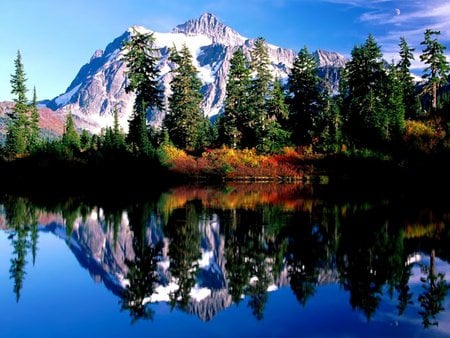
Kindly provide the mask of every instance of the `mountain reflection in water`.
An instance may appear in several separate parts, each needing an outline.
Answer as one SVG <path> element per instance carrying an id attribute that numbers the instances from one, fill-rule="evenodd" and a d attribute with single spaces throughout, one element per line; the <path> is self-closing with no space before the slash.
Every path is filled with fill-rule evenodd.
<path id="1" fill-rule="evenodd" d="M 9 273 L 17 303 L 21 301 L 21 291 L 27 287 L 27 269 L 34 264 L 39 253 L 39 235 L 43 232 L 51 233 L 64 240 L 78 261 L 91 275 L 96 282 L 101 282 L 118 297 L 120 310 L 129 312 L 132 322 L 142 319 L 153 319 L 155 315 L 152 303 L 167 302 L 170 306 L 209 321 L 226 308 L 245 301 L 255 318 L 263 319 L 270 292 L 289 286 L 302 308 L 306 306 L 320 286 L 337 283 L 348 295 L 349 305 L 369 320 L 376 314 L 383 297 L 396 303 L 396 315 L 401 315 L 412 307 L 425 328 L 437 325 L 444 310 L 447 291 L 446 273 L 450 256 L 450 207 L 417 204 L 406 198 L 387 199 L 376 197 L 358 200 L 329 193 L 325 187 L 309 185 L 237 184 L 218 188 L 183 186 L 163 193 L 156 198 L 136 200 L 124 199 L 123 203 L 110 200 L 68 199 L 53 201 L 4 196 L 0 200 L 0 227 L 6 234 L 12 248 Z"/>

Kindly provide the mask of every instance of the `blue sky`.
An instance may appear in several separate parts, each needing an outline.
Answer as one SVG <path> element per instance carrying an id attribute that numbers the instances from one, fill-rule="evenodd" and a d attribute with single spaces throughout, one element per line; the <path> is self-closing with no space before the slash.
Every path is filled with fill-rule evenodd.
<path id="1" fill-rule="evenodd" d="M 440 41 L 450 49 L 450 0 L 124 0 L 85 0 L 67 1 L 45 0 L 1 0 L 0 5 L 0 101 L 11 99 L 10 88 L 10 75 L 14 70 L 13 64 L 18 48 L 21 51 L 30 89 L 36 85 L 39 99 L 52 98 L 64 92 L 82 65 L 87 63 L 96 49 L 101 49 L 131 26 L 137 24 L 156 31 L 165 32 L 189 19 L 196 18 L 205 12 L 212 12 L 223 22 L 247 37 L 264 37 L 268 42 L 297 51 L 305 45 L 312 51 L 319 48 L 349 55 L 353 45 L 363 43 L 369 33 L 373 34 L 382 47 L 388 60 L 395 56 L 400 35 L 405 36 L 408 42 L 420 52 L 424 29 L 431 28 L 441 30 Z"/>

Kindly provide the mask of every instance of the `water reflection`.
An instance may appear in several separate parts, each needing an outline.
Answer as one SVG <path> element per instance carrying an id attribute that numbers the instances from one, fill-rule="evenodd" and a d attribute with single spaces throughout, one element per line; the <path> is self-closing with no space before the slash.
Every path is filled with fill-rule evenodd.
<path id="1" fill-rule="evenodd" d="M 445 273 L 437 268 L 436 259 L 447 261 L 450 257 L 448 247 L 450 228 L 448 222 L 450 211 L 444 208 L 401 207 L 405 201 L 378 199 L 359 201 L 331 197 L 322 188 L 309 185 L 242 185 L 217 188 L 181 187 L 162 194 L 157 198 L 141 201 L 128 201 L 124 203 L 69 199 L 52 202 L 5 196 L 0 200 L 0 224 L 7 233 L 13 250 L 9 272 L 17 302 L 26 283 L 27 254 L 31 254 L 33 264 L 38 253 L 39 231 L 51 232 L 65 241 L 80 263 L 90 274 L 118 296 L 120 310 L 128 312 L 132 322 L 142 319 L 154 319 L 154 310 L 150 304 L 157 302 L 167 302 L 170 306 L 198 316 L 203 320 L 210 320 L 233 303 L 238 304 L 244 300 L 257 320 L 263 319 L 270 292 L 289 285 L 301 307 L 306 307 L 320 285 L 337 283 L 347 292 L 350 306 L 371 321 L 383 298 L 396 300 L 398 313 L 402 316 L 409 307 L 418 307 L 417 315 L 425 328 L 438 325 L 440 312 L 445 311 L 445 299 L 448 289 Z M 422 290 L 415 295 L 412 282 L 413 268 L 420 265 Z"/>

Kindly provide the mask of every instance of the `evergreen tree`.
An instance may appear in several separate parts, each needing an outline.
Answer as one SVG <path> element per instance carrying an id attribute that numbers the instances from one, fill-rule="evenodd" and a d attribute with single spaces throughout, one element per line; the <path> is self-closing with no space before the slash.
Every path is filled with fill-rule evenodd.
<path id="1" fill-rule="evenodd" d="M 28 121 L 28 112 L 29 108 L 26 95 L 27 90 L 26 83 L 26 79 L 20 51 L 18 51 L 17 56 L 14 62 L 15 66 L 15 73 L 11 75 L 11 79 L 10 83 L 12 88 L 11 93 L 16 96 L 14 100 L 15 105 L 11 113 L 8 114 L 10 119 L 8 123 L 8 128 L 6 142 L 7 151 L 11 154 L 18 154 L 25 153 L 27 149 Z"/>
<path id="2" fill-rule="evenodd" d="M 259 149 L 265 152 L 275 152 L 285 146 L 289 143 L 290 134 L 284 127 L 288 125 L 289 110 L 286 102 L 286 98 L 279 80 L 276 78 L 269 93 L 267 101 L 267 111 L 269 120 L 267 126 L 267 136 L 263 144 L 259 145 Z"/>
<path id="3" fill-rule="evenodd" d="M 279 79 L 275 79 L 269 97 L 268 105 L 268 109 L 269 117 L 277 121 L 282 125 L 286 125 L 289 118 L 289 109 L 286 103 L 286 97 L 283 91 L 282 85 Z"/>
<path id="4" fill-rule="evenodd" d="M 134 30 L 129 40 L 122 45 L 125 52 L 123 59 L 128 67 L 127 75 L 129 81 L 125 89 L 127 93 L 132 92 L 136 92 L 136 97 L 133 109 L 133 113 L 129 122 L 129 132 L 127 138 L 128 142 L 134 151 L 142 153 L 148 153 L 150 145 L 147 134 L 146 117 L 147 109 L 152 109 L 161 110 L 163 106 L 162 101 L 162 91 L 160 87 L 157 51 L 154 47 L 154 37 L 152 33 L 142 33 Z"/>
<path id="5" fill-rule="evenodd" d="M 28 145 L 29 151 L 33 151 L 34 150 L 38 147 L 39 143 L 39 135 L 40 129 L 39 125 L 40 117 L 39 111 L 37 105 L 37 98 L 36 89 L 34 86 L 33 93 L 33 98 L 31 110 L 31 114 L 29 136 Z"/>
<path id="6" fill-rule="evenodd" d="M 76 130 L 75 125 L 73 118 L 72 112 L 70 110 L 69 112 L 66 119 L 63 136 L 62 137 L 62 144 L 73 151 L 79 151 L 80 149 L 80 138 Z"/>
<path id="7" fill-rule="evenodd" d="M 290 121 L 293 140 L 295 144 L 304 145 L 312 144 L 313 139 L 317 134 L 317 125 L 322 103 L 322 97 L 320 87 L 321 81 L 317 74 L 317 61 L 315 57 L 309 53 L 308 49 L 304 46 L 300 51 L 295 59 L 291 73 L 288 80 L 289 88 L 289 95 Z"/>
<path id="8" fill-rule="evenodd" d="M 342 121 L 341 112 L 339 106 L 339 98 L 333 98 L 331 93 L 330 84 L 327 79 L 325 86 L 325 91 L 323 95 L 323 106 L 318 125 L 318 129 L 320 130 L 318 146 L 324 151 L 329 152 L 337 152 L 342 139 Z"/>
<path id="9" fill-rule="evenodd" d="M 91 145 L 91 136 L 87 130 L 85 129 L 83 129 L 80 136 L 80 148 L 84 151 L 89 150 L 89 149 Z"/>
<path id="10" fill-rule="evenodd" d="M 199 139 L 199 131 L 204 124 L 204 116 L 200 106 L 203 97 L 200 91 L 201 87 L 201 83 L 197 76 L 197 71 L 192 62 L 192 57 L 190 52 L 186 45 L 184 45 L 179 53 L 175 48 L 171 51 L 170 60 L 178 66 L 173 70 L 174 76 L 171 82 L 172 95 L 169 99 L 169 110 L 164 118 L 163 125 L 167 130 L 174 145 L 182 149 L 191 150 L 202 149 L 204 140 Z"/>
<path id="11" fill-rule="evenodd" d="M 224 111 L 218 122 L 219 142 L 233 148 L 242 148 L 243 133 L 249 132 L 244 127 L 249 124 L 247 120 L 250 110 L 249 94 L 251 82 L 250 71 L 244 53 L 240 47 L 233 55 L 230 61 L 230 69 L 226 89 L 226 96 L 224 104 Z"/>
<path id="12" fill-rule="evenodd" d="M 114 121 L 112 132 L 112 145 L 115 150 L 117 150 L 124 149 L 125 145 L 125 140 L 124 135 L 120 127 L 117 106 L 115 106 L 113 111 Z"/>
<path id="13" fill-rule="evenodd" d="M 246 127 L 246 132 L 244 136 L 244 146 L 253 147 L 264 144 L 267 140 L 269 129 L 269 121 L 267 101 L 270 91 L 270 87 L 272 80 L 272 76 L 270 72 L 270 61 L 265 40 L 264 38 L 260 37 L 255 42 L 254 47 L 251 51 L 251 70 L 254 75 L 252 82 L 250 95 L 252 108 L 248 113 L 249 117 Z"/>
<path id="14" fill-rule="evenodd" d="M 419 59 L 427 65 L 424 70 L 423 79 L 427 80 L 427 83 L 424 88 L 424 92 L 432 94 L 432 109 L 436 111 L 437 107 L 438 88 L 448 83 L 448 75 L 450 68 L 445 55 L 446 47 L 440 44 L 436 37 L 440 35 L 440 31 L 434 31 L 430 29 L 427 29 L 424 34 L 424 40 L 420 44 L 426 46 Z"/>
<path id="15" fill-rule="evenodd" d="M 376 145 L 386 140 L 388 136 L 389 122 L 388 113 L 385 107 L 384 83 L 386 78 L 381 49 L 371 34 L 363 45 L 354 47 L 351 54 L 352 58 L 347 64 L 346 71 L 348 96 L 349 104 L 347 120 L 347 131 L 354 141 L 358 141 L 364 145 Z"/>
<path id="16" fill-rule="evenodd" d="M 388 71 L 387 75 L 385 92 L 387 96 L 385 109 L 387 109 L 389 121 L 389 131 L 388 129 L 389 138 L 394 140 L 399 138 L 403 133 L 405 126 L 405 113 L 406 109 L 405 102 L 405 90 L 404 83 L 402 83 L 402 76 L 404 75 L 393 63 Z"/>
<path id="17" fill-rule="evenodd" d="M 402 87 L 404 100 L 403 100 L 406 111 L 405 112 L 406 117 L 410 118 L 414 118 L 420 110 L 417 100 L 415 92 L 415 86 L 413 78 L 410 72 L 411 60 L 414 60 L 414 56 L 413 53 L 415 49 L 409 47 L 404 37 L 401 37 L 399 46 L 400 50 L 399 54 L 400 56 L 400 60 L 397 66 L 398 70 L 398 76 Z"/>

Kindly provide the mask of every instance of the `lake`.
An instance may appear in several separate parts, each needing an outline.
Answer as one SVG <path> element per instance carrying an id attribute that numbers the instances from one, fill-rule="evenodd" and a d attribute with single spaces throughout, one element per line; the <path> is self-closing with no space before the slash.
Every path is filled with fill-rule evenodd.
<path id="1" fill-rule="evenodd" d="M 450 337 L 450 307 L 447 284 L 450 273 L 450 202 L 425 191 L 373 191 L 357 187 L 350 189 L 322 184 L 232 184 L 218 187 L 180 186 L 166 191 L 135 195 L 131 192 L 106 198 L 97 196 L 0 196 L 0 337 L 345 337 Z"/>

